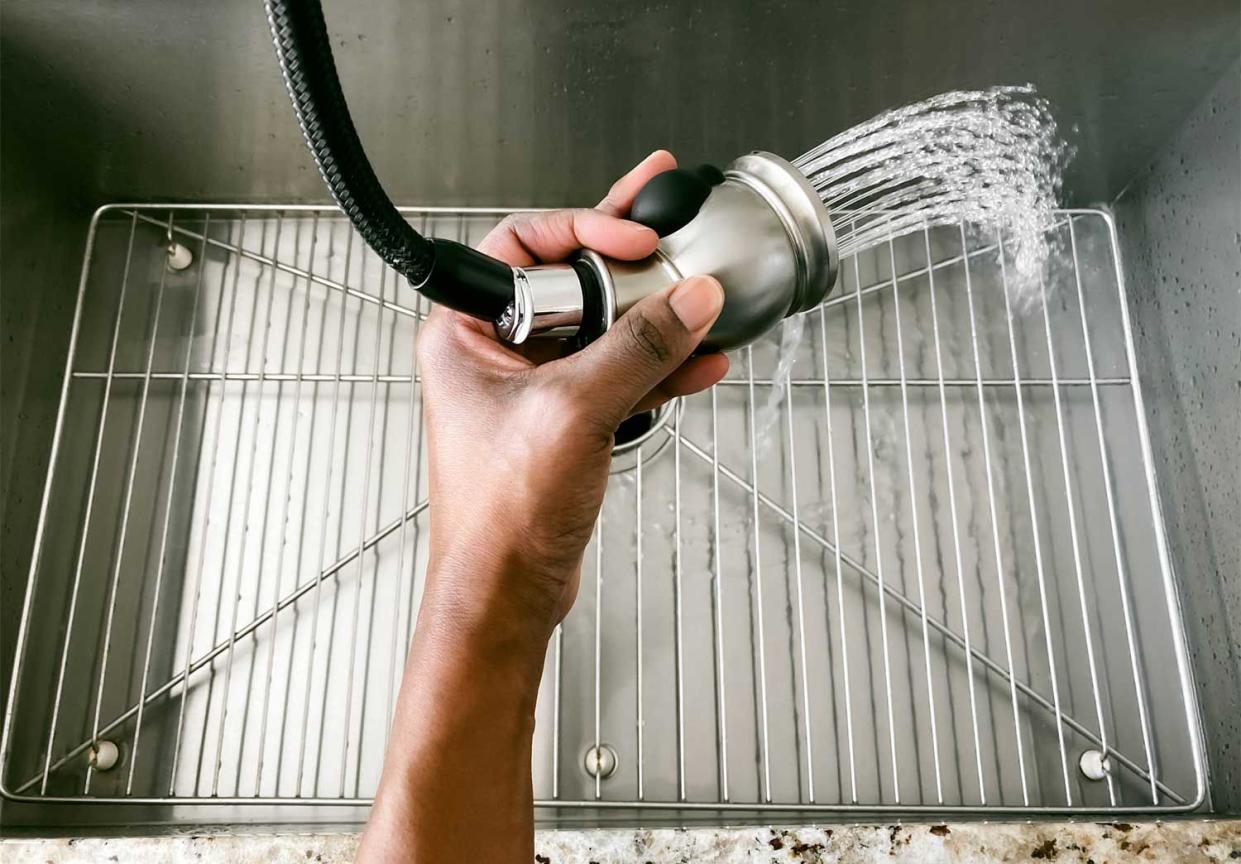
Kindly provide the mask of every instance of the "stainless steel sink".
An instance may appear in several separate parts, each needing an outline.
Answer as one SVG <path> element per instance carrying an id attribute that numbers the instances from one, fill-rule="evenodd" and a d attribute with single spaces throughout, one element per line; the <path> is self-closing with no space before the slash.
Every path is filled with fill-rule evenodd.
<path id="1" fill-rule="evenodd" d="M 690 164 L 763 148 L 790 156 L 882 109 L 948 89 L 1034 81 L 1077 144 L 1064 200 L 1050 231 L 1058 243 L 1045 294 L 1016 286 L 992 230 L 951 228 L 913 234 L 846 261 L 829 303 L 735 357 L 729 380 L 669 411 L 643 441 L 620 453 L 575 610 L 552 641 L 539 707 L 534 774 L 540 819 L 557 824 L 778 821 L 951 814 L 966 818 L 1241 811 L 1241 614 L 1238 410 L 1238 9 L 1234 1 L 1005 4 L 973 17 L 946 0 L 895 11 L 870 4 L 655 6 L 631 14 L 607 5 L 364 2 L 326 9 L 346 90 L 367 148 L 395 199 L 453 206 L 407 211 L 431 233 L 476 242 L 506 208 L 592 202 L 623 168 L 662 145 Z M 379 267 L 325 200 L 278 76 L 260 4 L 247 0 L 195 5 L 8 0 L 0 11 L 2 357 L 0 657 L 4 712 L 0 808 L 5 830 L 132 830 L 144 824 L 358 823 L 377 779 L 395 681 L 419 595 L 427 526 L 418 382 L 411 364 L 421 310 L 414 293 Z"/>
<path id="2" fill-rule="evenodd" d="M 734 357 L 731 375 L 711 392 L 683 400 L 619 461 L 584 568 L 583 596 L 553 640 L 540 699 L 534 770 L 537 800 L 550 813 L 642 810 L 648 818 L 849 812 L 1171 812 L 1198 808 L 1206 791 L 1196 703 L 1153 473 L 1112 222 L 1102 211 L 1062 211 L 1049 229 L 1058 253 L 1046 285 L 1016 285 L 1000 234 L 961 226 L 909 235 L 842 262 L 842 285 L 826 304 Z M 3 775 L 9 793 L 32 803 L 131 802 L 184 815 L 246 807 L 277 821 L 302 808 L 366 805 L 377 783 L 390 713 L 426 561 L 426 496 L 418 381 L 411 364 L 422 308 L 333 211 L 314 207 L 113 206 L 96 214 L 82 278 L 76 327 L 21 632 Z M 489 211 L 410 211 L 431 233 L 476 242 L 500 215 Z"/>

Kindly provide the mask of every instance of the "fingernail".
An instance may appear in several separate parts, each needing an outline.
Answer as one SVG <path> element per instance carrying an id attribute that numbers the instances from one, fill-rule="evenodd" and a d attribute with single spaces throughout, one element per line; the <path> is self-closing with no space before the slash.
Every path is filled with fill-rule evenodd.
<path id="1" fill-rule="evenodd" d="M 677 317 L 688 330 L 695 331 L 703 327 L 713 320 L 722 308 L 724 297 L 722 287 L 716 279 L 708 276 L 696 276 L 685 280 L 675 286 L 668 300 Z"/>
<path id="2" fill-rule="evenodd" d="M 649 236 L 656 236 L 654 230 L 649 227 L 639 223 L 624 219 L 616 220 L 625 228 L 623 229 L 634 235 L 640 235 L 644 237 Z"/>

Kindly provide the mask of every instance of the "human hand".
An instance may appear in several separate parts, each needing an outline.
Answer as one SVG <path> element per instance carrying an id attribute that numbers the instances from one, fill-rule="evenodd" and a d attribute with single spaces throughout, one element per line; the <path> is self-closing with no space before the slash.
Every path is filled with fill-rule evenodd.
<path id="1" fill-rule="evenodd" d="M 721 353 L 690 357 L 719 314 L 724 296 L 717 280 L 696 276 L 644 300 L 620 318 L 607 333 L 578 353 L 540 363 L 533 352 L 519 352 L 497 341 L 490 325 L 443 308 L 433 310 L 422 329 L 417 347 L 429 448 L 431 561 L 424 604 L 445 613 L 455 628 L 529 642 L 541 651 L 555 624 L 567 613 L 577 594 L 582 556 L 604 497 L 615 430 L 628 415 L 656 407 L 668 399 L 704 390 L 725 376 L 729 363 Z M 659 239 L 652 230 L 624 219 L 636 194 L 651 177 L 677 165 L 670 153 L 658 150 L 617 182 L 597 208 L 508 216 L 480 245 L 479 249 L 514 266 L 560 261 L 584 247 L 624 261 L 642 259 L 654 251 Z"/>

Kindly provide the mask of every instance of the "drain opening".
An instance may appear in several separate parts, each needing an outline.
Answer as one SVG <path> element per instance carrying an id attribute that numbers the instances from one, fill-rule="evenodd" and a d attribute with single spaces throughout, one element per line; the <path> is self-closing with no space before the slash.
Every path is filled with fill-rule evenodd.
<path id="1" fill-rule="evenodd" d="M 615 437 L 614 449 L 630 444 L 643 435 L 649 432 L 656 424 L 656 411 L 650 411 L 634 415 L 623 421 L 618 428 Z"/>
<path id="2" fill-rule="evenodd" d="M 647 462 L 659 455 L 666 448 L 670 438 L 665 429 L 681 408 L 680 399 L 674 399 L 649 412 L 640 413 L 628 418 L 618 427 L 612 452 L 613 459 L 611 473 L 620 473 L 634 469 L 639 461 Z"/>

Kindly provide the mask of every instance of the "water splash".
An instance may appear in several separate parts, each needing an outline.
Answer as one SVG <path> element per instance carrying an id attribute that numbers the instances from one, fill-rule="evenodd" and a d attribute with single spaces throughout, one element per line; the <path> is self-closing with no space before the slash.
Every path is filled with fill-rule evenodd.
<path id="1" fill-rule="evenodd" d="M 1037 95 L 1032 85 L 994 87 L 986 90 L 950 92 L 880 114 L 833 137 L 793 161 L 819 192 L 831 215 L 842 260 L 916 231 L 947 225 L 962 225 L 969 237 L 1003 235 L 1010 308 L 1019 315 L 1035 307 L 1052 253 L 1050 229 L 1062 186 L 1062 172 L 1073 152 L 1061 137 L 1046 100 Z M 765 404 L 757 416 L 760 447 L 768 448 L 805 324 L 801 315 L 786 319 L 781 326 L 777 365 Z"/>
<path id="2" fill-rule="evenodd" d="M 961 223 L 1003 230 L 1006 251 L 1013 264 L 1010 276 L 1011 299 L 1020 310 L 1035 296 L 1050 253 L 1047 231 L 1060 195 L 1062 171 L 1072 153 L 1061 137 L 1046 100 L 1037 95 L 1032 85 L 996 87 L 979 91 L 953 91 L 884 113 L 834 136 L 793 161 L 812 182 L 832 216 L 842 258 L 925 228 Z"/>

